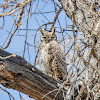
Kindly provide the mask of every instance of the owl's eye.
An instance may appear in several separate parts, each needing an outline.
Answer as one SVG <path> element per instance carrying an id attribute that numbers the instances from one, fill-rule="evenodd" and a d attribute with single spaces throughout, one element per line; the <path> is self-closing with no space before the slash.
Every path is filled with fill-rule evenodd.
<path id="1" fill-rule="evenodd" d="M 46 37 L 42 37 L 45 39 L 46 39 Z"/>
<path id="2" fill-rule="evenodd" d="M 53 36 L 50 38 L 55 38 L 55 36 Z"/>
<path id="3" fill-rule="evenodd" d="M 51 39 L 56 39 L 56 36 L 52 36 Z"/>

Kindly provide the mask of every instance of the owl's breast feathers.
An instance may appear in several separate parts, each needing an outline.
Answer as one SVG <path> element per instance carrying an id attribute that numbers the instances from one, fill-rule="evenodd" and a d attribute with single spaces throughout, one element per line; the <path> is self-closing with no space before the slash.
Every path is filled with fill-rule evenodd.
<path id="1" fill-rule="evenodd" d="M 62 50 L 61 50 L 57 41 L 52 41 L 47 44 L 43 45 L 40 46 L 41 51 L 40 49 L 40 63 L 42 68 L 44 72 L 45 73 L 54 78 L 57 80 L 60 80 L 58 79 L 62 80 L 63 79 L 65 74 L 66 74 L 66 68 L 67 70 L 66 65 L 65 59 L 63 55 Z"/>

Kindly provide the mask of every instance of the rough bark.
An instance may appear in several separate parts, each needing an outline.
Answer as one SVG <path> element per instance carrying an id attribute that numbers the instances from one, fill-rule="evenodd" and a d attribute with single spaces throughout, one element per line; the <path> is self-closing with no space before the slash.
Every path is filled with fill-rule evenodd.
<path id="1" fill-rule="evenodd" d="M 93 55 L 97 60 L 100 65 L 100 54 L 99 56 L 100 48 L 100 15 L 94 10 L 93 9 L 94 6 L 90 3 L 89 2 L 88 0 L 62 0 L 60 1 L 65 11 L 65 12 L 70 19 L 72 19 L 73 14 L 74 16 L 74 23 L 80 31 L 80 32 L 84 32 L 83 33 L 89 41 L 89 44 L 88 45 L 92 47 L 93 49 L 95 44 L 95 50 L 93 52 L 94 54 Z"/>
<path id="2" fill-rule="evenodd" d="M 57 82 L 57 81 L 46 75 L 30 64 L 21 57 L 16 55 L 16 57 L 9 57 L 6 59 L 0 59 L 0 81 L 2 85 L 8 88 L 11 88 L 19 91 L 26 94 L 27 95 L 32 98 L 35 98 L 37 100 L 53 100 L 53 98 L 57 98 L 55 99 L 57 100 L 63 100 L 62 92 L 59 92 L 57 96 L 55 97 L 55 96 L 58 91 L 59 90 L 56 90 L 52 92 L 51 91 L 55 89 L 58 89 Z M 2 57 L 6 57 L 10 55 L 11 55 L 11 54 L 5 51 L 0 49 L 0 56 Z M 42 99 L 42 98 L 45 94 L 46 96 Z M 48 93 L 51 92 L 50 94 L 46 95 Z M 31 69 L 33 68 L 34 70 Z"/>
<path id="3" fill-rule="evenodd" d="M 90 62 L 88 63 L 92 63 L 92 66 L 94 66 L 96 70 L 93 70 L 95 69 L 89 67 L 89 78 L 88 83 L 90 80 L 90 85 L 91 89 L 89 90 L 93 91 L 99 95 L 99 99 L 100 99 L 100 74 L 99 76 L 100 72 L 100 14 L 97 13 L 99 12 L 95 10 L 96 4 L 94 7 L 93 5 L 95 4 L 92 4 L 88 1 L 90 0 L 59 0 L 61 3 L 65 11 L 65 12 L 70 19 L 72 19 L 73 15 L 74 17 L 74 23 L 80 31 L 81 32 L 85 35 L 85 41 L 87 38 L 87 42 L 86 43 L 91 50 L 91 52 L 89 56 L 91 55 L 91 57 L 89 59 Z M 95 100 L 99 100 L 98 99 L 95 98 Z"/>
<path id="4" fill-rule="evenodd" d="M 100 54 L 99 56 L 100 48 L 100 15 L 98 14 L 99 13 L 93 10 L 93 6 L 90 4 L 88 0 L 62 0 L 60 1 L 63 6 L 64 9 L 69 18 L 72 19 L 72 16 L 74 16 L 74 23 L 80 31 L 80 32 L 84 32 L 83 33 L 86 37 L 88 41 L 89 48 L 93 49 L 92 50 L 92 52 L 91 52 L 93 56 L 97 61 L 100 67 Z"/>
<path id="5" fill-rule="evenodd" d="M 98 32 L 100 32 L 100 29 L 98 28 L 99 27 L 100 27 L 100 21 L 99 23 L 100 19 L 99 13 L 98 15 L 95 11 L 94 12 L 92 5 L 87 1 L 89 0 L 61 0 L 61 4 L 62 4 L 65 11 L 69 18 L 72 19 L 72 15 L 74 14 L 74 20 L 75 24 L 78 28 L 79 30 L 86 34 L 93 34 L 97 35 Z M 98 27 L 97 27 L 96 28 L 97 24 L 98 23 Z"/>

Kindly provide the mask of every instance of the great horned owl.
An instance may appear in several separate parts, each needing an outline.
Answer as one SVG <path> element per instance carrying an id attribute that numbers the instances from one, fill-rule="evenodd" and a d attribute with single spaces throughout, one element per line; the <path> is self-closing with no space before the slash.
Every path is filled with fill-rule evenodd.
<path id="1" fill-rule="evenodd" d="M 57 38 L 55 32 L 55 28 L 53 28 L 52 32 L 46 32 L 45 30 L 41 29 L 41 36 L 40 41 L 41 39 L 40 48 L 40 65 L 42 69 L 42 71 L 51 77 L 55 78 L 57 80 L 62 80 L 64 77 L 66 73 L 66 68 L 67 70 L 66 65 L 66 63 L 65 58 L 61 49 L 57 41 Z"/>

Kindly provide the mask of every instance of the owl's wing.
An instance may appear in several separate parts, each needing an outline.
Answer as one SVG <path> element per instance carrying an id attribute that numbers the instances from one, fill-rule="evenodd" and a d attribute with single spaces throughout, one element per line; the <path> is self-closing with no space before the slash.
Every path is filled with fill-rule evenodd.
<path id="1" fill-rule="evenodd" d="M 57 61 L 57 62 L 61 68 L 63 72 L 63 73 L 67 75 L 67 65 L 66 60 L 63 54 L 61 49 L 60 48 L 56 48 L 58 49 L 53 53 L 55 54 L 53 54 Z"/>
<path id="2" fill-rule="evenodd" d="M 57 61 L 57 62 L 61 68 L 64 74 L 67 74 L 67 65 L 66 60 L 63 54 L 63 52 L 60 47 L 57 41 L 52 41 L 49 46 L 50 48 L 49 53 L 51 51 L 56 59 Z"/>

